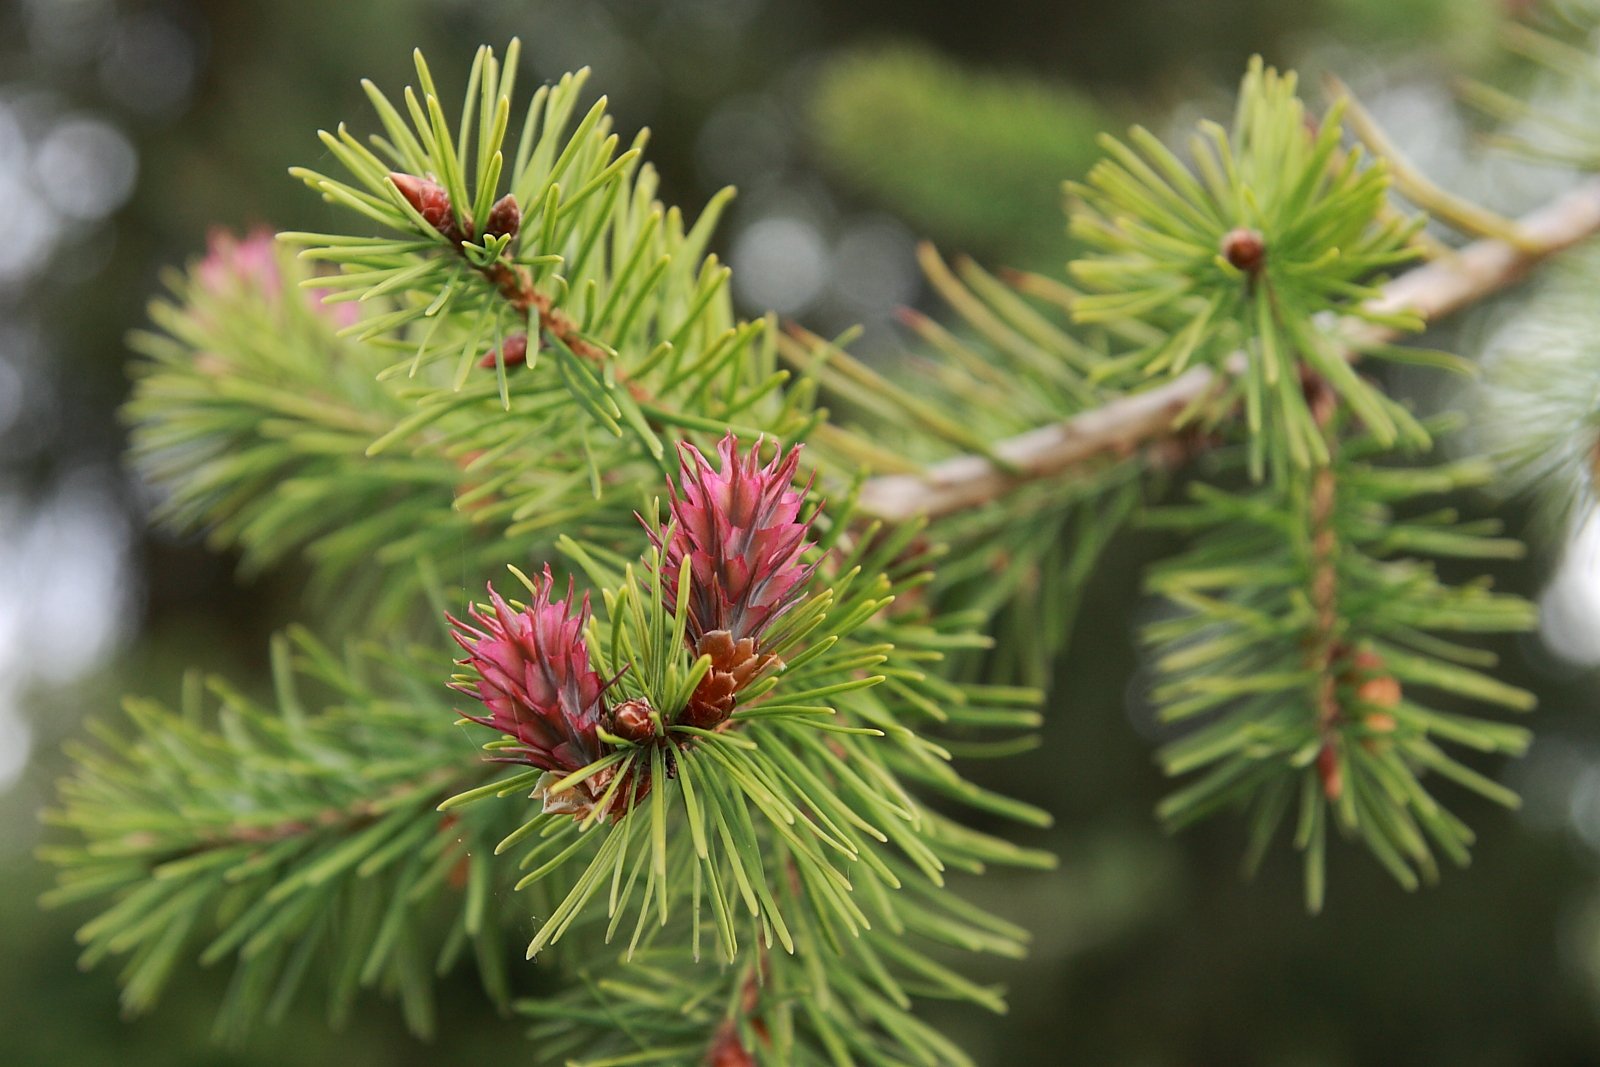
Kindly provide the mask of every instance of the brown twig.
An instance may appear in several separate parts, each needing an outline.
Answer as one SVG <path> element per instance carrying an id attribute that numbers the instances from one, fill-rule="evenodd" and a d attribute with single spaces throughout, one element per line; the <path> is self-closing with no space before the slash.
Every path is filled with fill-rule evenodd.
<path id="1" fill-rule="evenodd" d="M 574 354 L 603 368 L 610 362 L 609 353 L 581 336 L 576 323 L 562 310 L 554 306 L 551 298 L 535 287 L 525 268 L 498 261 L 486 268 L 478 268 L 501 296 L 523 317 L 537 314 L 542 332 L 558 339 Z M 646 390 L 624 376 L 621 370 L 613 365 L 613 374 L 637 401 L 650 403 L 653 399 Z"/>
<path id="2" fill-rule="evenodd" d="M 460 215 L 445 189 L 432 177 L 393 172 L 388 177 L 394 188 L 459 257 L 486 279 L 524 321 L 537 316 L 538 326 L 530 340 L 537 347 L 539 333 L 551 337 L 575 355 L 605 368 L 612 361 L 607 350 L 581 336 L 577 323 L 546 294 L 538 289 L 526 268 L 499 258 L 486 265 L 474 262 L 467 252 L 467 243 L 478 234 L 473 219 Z M 482 231 L 488 237 L 516 237 L 522 221 L 520 207 L 510 193 L 493 204 Z M 612 365 L 610 370 L 636 400 L 647 401 L 649 395 Z M 503 357 L 504 347 L 498 357 L 492 352 L 487 367 Z"/>
<path id="3" fill-rule="evenodd" d="M 921 474 L 884 475 L 867 480 L 859 497 L 861 513 L 892 522 L 947 516 L 989 502 L 1028 482 L 1070 474 L 1092 461 L 1130 453 L 1139 446 L 1174 434 L 1176 416 L 1219 388 L 1218 372 L 1199 366 L 1158 387 L 1114 400 L 1092 411 L 998 442 L 993 449 L 1012 469 L 1007 471 L 979 455 L 962 455 L 931 466 Z M 1487 238 L 1405 273 L 1389 283 L 1368 308 L 1384 313 L 1411 312 L 1431 323 L 1513 285 L 1544 260 L 1600 231 L 1600 181 L 1590 180 L 1517 221 L 1520 244 Z M 1393 339 L 1393 331 L 1361 321 L 1351 321 L 1346 333 L 1354 347 Z M 1236 358 L 1225 371 L 1230 376 L 1242 368 L 1242 358 Z"/>
<path id="4" fill-rule="evenodd" d="M 1336 743 L 1338 729 L 1343 718 L 1338 673 L 1348 656 L 1341 637 L 1338 599 L 1340 574 L 1339 561 L 1341 548 L 1336 521 L 1338 482 L 1331 460 L 1339 443 L 1333 430 L 1339 400 L 1333 389 L 1323 377 L 1303 368 L 1301 375 L 1308 406 L 1330 452 L 1330 463 L 1318 468 L 1312 476 L 1305 515 L 1309 536 L 1309 580 L 1307 592 L 1312 610 L 1311 628 L 1306 636 L 1306 662 L 1316 677 L 1313 696 L 1319 733 L 1323 738 L 1316 765 L 1328 800 L 1338 800 L 1343 788 Z"/>

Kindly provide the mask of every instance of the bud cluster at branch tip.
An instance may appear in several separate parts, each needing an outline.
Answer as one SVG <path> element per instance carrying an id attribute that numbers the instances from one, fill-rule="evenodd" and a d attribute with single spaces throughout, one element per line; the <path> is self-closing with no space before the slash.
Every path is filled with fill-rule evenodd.
<path id="1" fill-rule="evenodd" d="M 452 202 L 446 189 L 433 179 L 392 171 L 389 178 L 406 202 L 435 230 L 456 245 L 475 237 L 472 218 L 464 218 L 458 223 Z M 520 230 L 521 212 L 514 196 L 507 193 L 491 206 L 484 228 L 484 237 L 515 237 Z"/>
<path id="2" fill-rule="evenodd" d="M 457 662 L 477 674 L 476 680 L 454 682 L 451 687 L 484 703 L 489 715 L 464 717 L 514 739 L 518 744 L 499 750 L 495 761 L 526 764 L 546 771 L 533 793 L 543 799 L 545 812 L 585 815 L 591 812 L 615 774 L 609 767 L 556 795 L 548 790 L 560 778 L 591 765 L 606 754 L 597 729 L 613 724 L 604 694 L 609 685 L 591 667 L 584 632 L 591 609 L 586 595 L 574 611 L 572 583 L 565 597 L 552 599 L 554 580 L 548 567 L 533 583 L 533 602 L 518 612 L 489 587 L 491 612 L 469 607 L 470 624 L 449 616 L 454 638 L 467 653 L 467 658 Z M 618 789 L 612 811 L 625 811 L 631 802 L 629 787 Z M 622 709 L 643 702 L 629 700 Z"/>
<path id="3" fill-rule="evenodd" d="M 680 487 L 671 487 L 671 530 L 664 535 L 651 532 L 663 554 L 658 589 L 669 610 L 677 611 L 677 578 L 686 559 L 690 565 L 690 583 L 686 635 L 695 656 L 711 656 L 711 668 L 694 693 L 678 721 L 704 729 L 724 723 L 732 713 L 738 692 L 777 661 L 761 645 L 771 626 L 800 599 L 815 566 L 802 563 L 810 523 L 800 517 L 806 490 L 794 488 L 801 447 L 775 454 L 764 466 L 759 459 L 761 441 L 743 456 L 731 431 L 719 444 L 720 469 L 715 469 L 701 452 L 688 444 L 680 445 Z"/>
<path id="4" fill-rule="evenodd" d="M 710 668 L 682 707 L 667 722 L 644 696 L 608 704 L 608 683 L 592 667 L 585 633 L 591 609 L 587 595 L 579 603 L 570 581 L 566 597 L 556 598 L 549 566 L 531 584 L 533 602 L 516 610 L 489 587 L 489 608 L 470 607 L 468 623 L 448 615 L 455 639 L 468 655 L 457 663 L 473 672 L 459 677 L 451 687 L 483 703 L 489 714 L 465 717 L 504 735 L 513 742 L 496 748 L 495 761 L 523 764 L 547 771 L 534 790 L 548 813 L 591 814 L 614 783 L 617 772 L 609 766 L 555 794 L 554 783 L 607 757 L 615 744 L 665 745 L 664 727 L 678 724 L 711 730 L 729 722 L 740 691 L 781 662 L 764 644 L 774 624 L 799 602 L 816 564 L 803 563 L 811 523 L 801 516 L 807 489 L 795 487 L 800 446 L 760 462 L 761 440 L 744 455 L 731 432 L 719 443 L 717 469 L 693 445 L 680 445 L 680 485 L 670 485 L 672 523 L 664 530 L 649 530 L 662 558 L 655 580 L 663 608 L 678 613 L 679 576 L 688 568 L 684 639 L 694 657 L 710 656 Z M 607 814 L 621 816 L 651 788 L 646 774 L 610 790 Z M 665 773 L 672 778 L 677 764 L 668 750 Z"/>

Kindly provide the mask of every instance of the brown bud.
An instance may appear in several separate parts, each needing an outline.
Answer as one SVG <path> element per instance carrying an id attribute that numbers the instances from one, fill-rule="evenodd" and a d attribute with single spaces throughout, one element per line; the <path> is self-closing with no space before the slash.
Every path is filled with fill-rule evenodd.
<path id="1" fill-rule="evenodd" d="M 451 201 L 447 192 L 439 183 L 430 179 L 391 171 L 389 177 L 403 197 L 436 231 L 453 241 L 459 241 L 462 237 L 460 229 L 456 225 Z"/>
<path id="2" fill-rule="evenodd" d="M 1302 391 L 1308 409 L 1319 427 L 1327 427 L 1336 413 L 1338 404 L 1338 396 L 1327 379 L 1308 368 L 1302 367 L 1300 372 Z"/>
<path id="3" fill-rule="evenodd" d="M 617 706 L 613 711 L 613 733 L 626 740 L 639 743 L 654 737 L 655 729 L 651 716 L 652 708 L 648 701 L 643 699 L 631 699 Z"/>
<path id="4" fill-rule="evenodd" d="M 1222 238 L 1220 252 L 1230 265 L 1251 276 L 1258 274 L 1263 267 L 1267 251 L 1263 235 L 1257 230 L 1242 227 L 1231 230 Z"/>
<path id="5" fill-rule="evenodd" d="M 1316 763 L 1324 794 L 1329 801 L 1336 801 L 1342 796 L 1343 788 L 1342 774 L 1335 749 L 1331 742 L 1324 742 L 1318 753 Z"/>
<path id="6" fill-rule="evenodd" d="M 773 655 L 757 652 L 753 638 L 745 637 L 735 642 L 728 630 L 716 630 L 706 633 L 695 645 L 695 655 L 709 655 L 712 661 L 710 669 L 698 685 L 677 721 L 704 729 L 714 729 L 729 719 L 735 706 L 738 691 L 770 666 L 782 664 Z"/>
<path id="7" fill-rule="evenodd" d="M 756 1067 L 756 1059 L 741 1045 L 736 1028 L 726 1024 L 718 1033 L 707 1054 L 705 1062 L 706 1067 Z"/>
<path id="8" fill-rule="evenodd" d="M 484 233 L 485 237 L 495 237 L 506 235 L 514 237 L 520 229 L 521 213 L 514 196 L 508 193 L 493 204 L 485 224 Z"/>
<path id="9" fill-rule="evenodd" d="M 1386 734 L 1394 732 L 1397 727 L 1397 722 L 1393 715 L 1383 712 L 1367 715 L 1363 721 L 1367 729 L 1377 734 Z"/>
<path id="10" fill-rule="evenodd" d="M 1350 661 L 1353 668 L 1358 671 L 1370 673 L 1375 672 L 1380 672 L 1385 668 L 1385 663 L 1382 657 L 1369 649 L 1363 649 L 1354 653 Z"/>
<path id="11" fill-rule="evenodd" d="M 1391 675 L 1378 675 L 1367 679 L 1358 686 L 1356 693 L 1357 699 L 1366 704 L 1381 708 L 1393 708 L 1399 704 L 1402 694 L 1400 683 Z"/>
<path id="12" fill-rule="evenodd" d="M 529 340 L 525 333 L 519 333 L 505 339 L 499 350 L 502 356 L 505 366 L 510 367 L 524 364 L 526 360 Z M 479 362 L 479 367 L 492 368 L 496 366 L 496 350 L 492 349 Z"/>
<path id="13" fill-rule="evenodd" d="M 453 222 L 450 199 L 442 186 L 433 180 L 392 171 L 389 177 L 406 201 L 434 228 L 442 231 L 446 224 Z"/>

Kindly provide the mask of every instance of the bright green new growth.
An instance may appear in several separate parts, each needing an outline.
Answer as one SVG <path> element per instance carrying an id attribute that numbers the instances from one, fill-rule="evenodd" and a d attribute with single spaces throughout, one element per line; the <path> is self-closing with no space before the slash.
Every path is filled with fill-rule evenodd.
<path id="1" fill-rule="evenodd" d="M 446 384 L 456 401 L 427 405 L 393 431 L 394 439 L 415 432 L 459 404 L 485 399 L 489 386 L 468 386 L 475 365 L 513 333 L 528 332 L 532 364 L 547 345 L 568 401 L 589 416 L 596 439 L 579 450 L 604 470 L 620 439 L 659 462 L 669 453 L 660 435 L 665 429 L 759 428 L 788 437 L 804 433 L 803 389 L 777 397 L 785 376 L 749 353 L 759 348 L 766 326 L 734 322 L 725 289 L 728 271 L 703 251 L 728 193 L 719 196 L 687 232 L 681 214 L 654 201 L 655 173 L 640 163 L 644 135 L 620 155 L 602 97 L 569 130 L 586 72 L 539 89 L 528 104 L 514 156 L 506 143 L 517 50 L 513 43 L 503 73 L 489 49 L 479 51 L 456 133 L 452 136 L 424 60 L 416 56 L 421 98 L 408 87 L 404 98 L 411 123 L 370 82 L 366 87 L 386 131 L 368 148 L 347 130 L 320 136 L 357 185 L 298 168 L 294 172 L 325 197 L 401 234 L 398 239 L 286 233 L 282 239 L 307 246 L 304 255 L 342 267 L 332 284 L 349 289 L 346 298 L 366 302 L 389 298 L 349 333 L 406 353 L 384 373 L 414 379 L 438 363 L 446 369 L 418 389 L 435 395 Z M 449 196 L 457 217 L 482 234 L 490 206 L 503 188 L 513 196 L 523 219 L 516 235 L 452 242 L 416 213 L 389 175 L 435 176 Z M 503 409 L 514 407 L 504 359 L 495 359 L 495 386 Z M 385 437 L 371 447 L 377 453 L 392 442 Z"/>
<path id="2" fill-rule="evenodd" d="M 1402 330 L 1421 329 L 1416 316 L 1373 309 L 1375 274 L 1418 257 L 1408 243 L 1422 220 L 1404 220 L 1387 205 L 1385 167 L 1343 147 L 1339 103 L 1314 127 L 1295 93 L 1296 78 L 1263 67 L 1257 58 L 1243 82 L 1232 131 L 1204 121 L 1189 144 L 1192 169 L 1141 127 L 1130 131 L 1131 147 L 1106 136 L 1101 142 L 1109 155 L 1068 191 L 1077 199 L 1071 230 L 1095 252 L 1072 263 L 1072 275 L 1092 291 L 1074 304 L 1074 316 L 1082 323 L 1144 322 L 1162 326 L 1167 335 L 1106 365 L 1101 375 L 1120 382 L 1181 373 L 1194 363 L 1226 369 L 1236 353 L 1243 353 L 1244 367 L 1236 382 L 1244 402 L 1252 471 L 1259 478 L 1268 458 L 1274 473 L 1328 462 L 1327 447 L 1302 393 L 1301 368 L 1326 379 L 1383 444 L 1426 445 L 1427 435 L 1408 411 L 1358 376 L 1346 362 L 1351 339 L 1323 320 L 1336 315 Z"/>

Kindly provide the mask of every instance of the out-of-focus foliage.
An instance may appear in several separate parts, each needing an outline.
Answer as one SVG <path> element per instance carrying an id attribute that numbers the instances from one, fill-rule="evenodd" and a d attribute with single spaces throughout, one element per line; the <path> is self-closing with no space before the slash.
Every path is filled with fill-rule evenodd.
<path id="1" fill-rule="evenodd" d="M 843 53 L 829 60 L 821 70 L 811 108 L 819 155 L 825 164 L 867 195 L 901 213 L 923 233 L 947 243 L 1026 265 L 1062 256 L 1058 207 L 1060 181 L 1081 175 L 1097 156 L 1094 137 L 1109 125 L 1107 112 L 1080 89 L 1021 73 L 999 73 L 973 69 L 928 48 L 907 43 Z"/>
<path id="2" fill-rule="evenodd" d="M 1481 54 L 1493 39 L 1507 8 L 1517 6 L 1519 0 L 1326 0 L 1331 20 L 1340 30 L 1353 36 L 1364 36 L 1389 48 L 1427 46 L 1467 57 Z"/>
<path id="3" fill-rule="evenodd" d="M 1570 258 L 1538 286 L 1532 298 L 1499 328 L 1487 347 L 1485 380 L 1476 394 L 1478 441 L 1501 459 L 1507 490 L 1535 495 L 1546 540 L 1564 537 L 1595 508 L 1600 450 L 1600 310 L 1595 293 L 1600 290 L 1600 254 L 1592 248 Z"/>
<path id="4" fill-rule="evenodd" d="M 1600 308 L 1594 296 L 1600 284 L 1600 252 L 1592 244 L 1575 250 L 1533 284 L 1529 297 L 1511 315 L 1501 317 L 1483 347 L 1484 380 L 1474 396 L 1476 443 L 1501 461 L 1503 490 L 1528 496 L 1536 509 L 1542 539 L 1549 545 L 1577 532 L 1596 506 L 1596 475 L 1600 467 Z M 1501 125 L 1494 139 L 1512 152 L 1539 162 L 1589 172 L 1600 170 L 1600 130 L 1591 119 L 1600 100 L 1600 5 L 1590 0 L 1563 0 L 1540 6 L 1530 23 L 1505 26 L 1506 61 L 1491 80 L 1470 82 L 1465 88 L 1469 100 Z"/>

